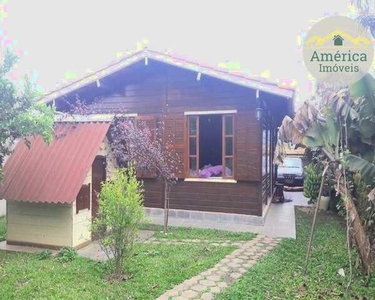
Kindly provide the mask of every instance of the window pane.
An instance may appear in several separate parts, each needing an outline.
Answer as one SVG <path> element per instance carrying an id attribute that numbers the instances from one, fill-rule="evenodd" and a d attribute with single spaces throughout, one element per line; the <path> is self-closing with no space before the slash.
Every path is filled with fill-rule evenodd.
<path id="1" fill-rule="evenodd" d="M 195 117 L 189 117 L 189 135 L 197 135 L 197 118 Z"/>
<path id="2" fill-rule="evenodd" d="M 225 140 L 225 155 L 229 156 L 233 155 L 233 138 L 231 137 L 226 137 Z"/>
<path id="3" fill-rule="evenodd" d="M 225 134 L 228 135 L 233 135 L 233 116 L 226 116 L 225 119 Z"/>
<path id="4" fill-rule="evenodd" d="M 233 176 L 233 158 L 225 158 L 226 170 L 226 176 L 229 177 Z"/>
<path id="5" fill-rule="evenodd" d="M 190 157 L 190 163 L 189 161 L 190 167 L 190 175 L 195 176 L 199 175 L 197 173 L 196 165 L 197 159 L 196 157 Z"/>
<path id="6" fill-rule="evenodd" d="M 190 155 L 196 155 L 197 153 L 197 138 L 194 137 L 189 139 L 190 143 L 189 141 L 190 149 Z"/>

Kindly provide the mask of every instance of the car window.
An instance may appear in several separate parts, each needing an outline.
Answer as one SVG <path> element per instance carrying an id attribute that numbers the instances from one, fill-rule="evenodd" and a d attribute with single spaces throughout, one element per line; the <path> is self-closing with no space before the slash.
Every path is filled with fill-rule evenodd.
<path id="1" fill-rule="evenodd" d="M 302 163 L 300 159 L 290 159 L 286 158 L 281 166 L 287 168 L 300 168 L 302 167 Z"/>

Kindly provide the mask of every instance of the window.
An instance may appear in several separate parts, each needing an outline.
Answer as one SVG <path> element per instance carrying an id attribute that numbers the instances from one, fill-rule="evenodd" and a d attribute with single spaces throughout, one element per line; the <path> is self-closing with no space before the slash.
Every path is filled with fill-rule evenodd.
<path id="1" fill-rule="evenodd" d="M 86 184 L 88 185 L 82 185 L 82 186 L 78 194 L 76 201 L 76 213 L 78 214 L 80 210 L 89 209 L 90 209 L 90 184 Z"/>
<path id="2" fill-rule="evenodd" d="M 189 115 L 187 124 L 188 128 L 188 170 L 188 177 L 205 178 L 233 178 L 234 174 L 234 119 L 233 115 L 221 114 L 211 114 L 207 115 Z"/>

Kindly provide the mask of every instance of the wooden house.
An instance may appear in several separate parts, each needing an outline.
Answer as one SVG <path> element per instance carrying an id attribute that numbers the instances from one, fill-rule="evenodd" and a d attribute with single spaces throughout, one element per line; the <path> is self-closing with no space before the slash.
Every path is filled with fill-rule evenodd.
<path id="1" fill-rule="evenodd" d="M 226 222 L 263 225 L 275 182 L 275 169 L 272 162 L 278 127 L 284 116 L 293 114 L 294 90 L 265 80 L 196 63 L 177 56 L 144 49 L 134 53 L 101 70 L 45 96 L 42 101 L 56 106 L 57 111 L 64 112 L 79 99 L 84 100 L 95 114 L 91 119 L 76 121 L 76 127 L 106 125 L 108 130 L 109 122 L 99 118 L 125 110 L 129 116 L 144 120 L 151 130 L 157 126 L 161 116 L 165 115 L 165 136 L 172 137 L 174 148 L 181 158 L 177 174 L 179 180 L 171 190 L 170 203 L 172 217 L 205 219 Z M 69 194 L 69 201 L 62 197 L 58 202 L 52 187 L 44 185 L 43 180 L 32 183 L 29 178 L 41 172 L 55 178 L 55 164 L 61 159 L 56 152 L 49 151 L 51 156 L 43 169 L 36 163 L 22 179 L 27 183 L 20 186 L 29 190 L 33 184 L 40 184 L 39 188 L 32 201 L 26 198 L 31 196 L 27 192 L 20 195 L 11 189 L 18 189 L 18 177 L 9 171 L 26 167 L 10 157 L 4 169 L 5 181 L 12 180 L 14 186 L 0 189 L 0 199 L 4 196 L 8 201 L 8 224 L 31 224 L 31 221 L 21 215 L 34 210 L 39 211 L 48 204 L 48 208 L 44 215 L 48 215 L 54 206 L 67 206 L 67 217 L 71 219 L 69 232 L 65 234 L 67 241 L 46 241 L 40 236 L 27 242 L 33 244 L 80 246 L 90 240 L 89 232 L 79 229 L 84 238 L 75 243 L 75 223 L 77 201 L 81 203 L 83 185 L 89 198 L 84 201 L 87 216 L 94 216 L 97 205 L 94 195 L 98 185 L 94 181 L 94 170 L 99 181 L 104 180 L 109 170 L 95 171 L 98 166 L 114 166 L 109 152 L 100 152 L 105 142 L 105 134 L 101 131 L 94 142 L 90 131 L 82 137 L 80 153 L 88 151 L 78 176 L 71 176 L 82 162 L 69 163 L 63 168 L 66 184 L 55 187 L 59 189 L 59 195 Z M 162 214 L 164 188 L 161 182 L 151 176 L 144 176 L 146 213 L 155 216 Z M 26 242 L 24 236 L 12 235 L 12 228 L 8 234 L 8 240 L 18 243 Z M 72 156 L 77 155 L 74 149 L 77 145 L 66 146 Z M 32 224 L 34 230 L 40 230 L 39 226 Z M 91 221 L 87 217 L 85 225 Z M 68 139 L 69 134 L 61 138 Z"/>

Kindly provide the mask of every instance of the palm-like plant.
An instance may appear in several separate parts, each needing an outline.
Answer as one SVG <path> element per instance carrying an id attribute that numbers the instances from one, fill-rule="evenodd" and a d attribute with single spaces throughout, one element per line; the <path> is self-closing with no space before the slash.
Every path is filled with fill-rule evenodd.
<path id="1" fill-rule="evenodd" d="M 337 92 L 327 90 L 323 95 L 320 107 L 314 106 L 311 101 L 306 101 L 296 114 L 294 120 L 288 117 L 284 119 L 279 131 L 279 138 L 276 161 L 282 161 L 283 154 L 281 146 L 285 142 L 302 145 L 310 149 L 322 152 L 325 158 L 324 162 L 332 171 L 336 179 L 336 189 L 343 197 L 345 201 L 345 207 L 348 213 L 348 217 L 353 228 L 353 235 L 357 245 L 364 268 L 368 274 L 374 269 L 374 251 L 371 247 L 370 241 L 362 225 L 348 185 L 346 181 L 347 172 L 359 172 L 363 180 L 370 185 L 374 185 L 375 171 L 375 79 L 367 73 L 361 80 L 350 86 Z"/>

